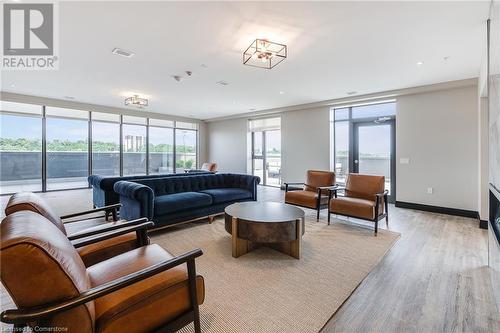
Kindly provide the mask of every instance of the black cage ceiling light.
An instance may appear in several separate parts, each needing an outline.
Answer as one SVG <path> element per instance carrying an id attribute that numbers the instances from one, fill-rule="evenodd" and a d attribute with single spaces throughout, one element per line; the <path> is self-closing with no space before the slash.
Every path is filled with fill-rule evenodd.
<path id="1" fill-rule="evenodd" d="M 125 99 L 125 105 L 128 106 L 135 106 L 141 108 L 148 106 L 148 99 L 139 97 L 139 95 L 135 95 Z"/>
<path id="2" fill-rule="evenodd" d="M 256 39 L 246 50 L 243 54 L 243 64 L 250 66 L 271 69 L 281 62 L 287 58 L 287 46 L 283 44 L 276 43 L 263 39 Z"/>

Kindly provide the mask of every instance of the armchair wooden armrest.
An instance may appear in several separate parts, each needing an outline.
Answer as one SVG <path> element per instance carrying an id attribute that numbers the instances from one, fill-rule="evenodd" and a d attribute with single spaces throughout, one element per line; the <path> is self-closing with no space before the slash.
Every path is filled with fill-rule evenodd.
<path id="1" fill-rule="evenodd" d="M 30 322 L 37 322 L 86 303 L 116 291 L 184 263 L 187 263 L 188 271 L 188 278 L 191 303 L 196 302 L 197 297 L 196 292 L 196 280 L 195 259 L 203 254 L 202 249 L 195 249 L 171 259 L 157 264 L 95 287 L 88 290 L 73 298 L 53 305 L 29 309 L 14 309 L 3 311 L 0 315 L 1 322 L 19 325 L 23 325 Z"/>
<path id="2" fill-rule="evenodd" d="M 383 192 L 375 194 L 377 197 L 386 197 L 388 194 L 388 190 L 384 190 Z"/>
<path id="3" fill-rule="evenodd" d="M 322 190 L 326 190 L 330 191 L 337 190 L 339 186 L 340 185 L 334 184 L 336 185 L 326 186 L 321 186 L 316 188 L 321 191 Z"/>
<path id="4" fill-rule="evenodd" d="M 98 212 L 105 211 L 103 212 L 115 210 L 121 206 L 120 202 L 119 204 L 115 204 L 101 207 L 86 211 L 71 214 L 60 216 L 61 220 L 67 219 L 70 218 L 82 216 Z M 79 220 L 74 220 L 70 221 L 63 221 L 63 223 L 68 223 L 79 222 Z"/>
<path id="5" fill-rule="evenodd" d="M 116 224 L 112 224 L 106 227 L 100 228 L 92 228 L 88 231 L 83 230 L 82 232 L 78 232 L 74 234 L 67 236 L 70 241 L 91 236 L 108 232 L 115 230 L 148 222 L 148 218 L 141 218 L 134 220 L 129 221 L 125 221 L 122 223 Z"/>
<path id="6" fill-rule="evenodd" d="M 305 183 L 303 182 L 284 182 L 285 186 L 285 192 L 289 192 L 289 185 L 305 185 Z M 293 190 L 291 189 L 290 189 L 291 192 Z"/>
<path id="7" fill-rule="evenodd" d="M 78 248 L 105 240 L 109 239 L 129 233 L 135 231 L 137 234 L 137 240 L 139 241 L 139 245 L 142 246 L 147 245 L 147 229 L 148 229 L 154 226 L 154 222 L 151 221 L 143 223 L 137 225 L 133 225 L 108 232 L 99 234 L 81 239 L 77 239 L 72 241 L 72 245 L 76 248 Z"/>

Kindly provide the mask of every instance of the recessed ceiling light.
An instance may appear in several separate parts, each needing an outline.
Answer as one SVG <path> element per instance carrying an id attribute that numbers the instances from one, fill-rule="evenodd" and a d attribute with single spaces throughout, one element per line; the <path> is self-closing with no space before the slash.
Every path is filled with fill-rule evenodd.
<path id="1" fill-rule="evenodd" d="M 421 66 L 425 63 L 421 61 L 420 61 L 416 63 L 417 66 Z"/>
<path id="2" fill-rule="evenodd" d="M 200 67 L 205 68 L 205 69 L 209 67 L 205 64 L 201 64 Z"/>
<path id="3" fill-rule="evenodd" d="M 15 87 L 15 84 L 11 84 L 10 87 L 13 88 Z"/>
<path id="4" fill-rule="evenodd" d="M 347 95 L 353 95 L 357 93 L 357 91 L 349 91 L 348 90 Z"/>
<path id="5" fill-rule="evenodd" d="M 284 91 L 280 91 L 279 94 L 281 94 L 281 95 L 285 93 Z"/>
<path id="6" fill-rule="evenodd" d="M 442 58 L 444 59 L 443 60 L 447 61 L 448 59 L 449 61 L 450 56 L 446 56 Z"/>
<path id="7" fill-rule="evenodd" d="M 113 54 L 125 57 L 130 58 L 136 54 L 133 52 L 118 48 L 114 48 L 112 51 Z"/>
<path id="8" fill-rule="evenodd" d="M 226 86 L 230 84 L 226 81 L 222 80 L 218 81 L 215 83 L 223 86 Z"/>

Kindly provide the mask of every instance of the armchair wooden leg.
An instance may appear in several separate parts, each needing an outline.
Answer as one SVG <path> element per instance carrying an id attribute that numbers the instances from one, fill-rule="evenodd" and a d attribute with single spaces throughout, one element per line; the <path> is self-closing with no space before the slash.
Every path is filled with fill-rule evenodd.
<path id="1" fill-rule="evenodd" d="M 319 221 L 320 212 L 320 208 L 318 205 L 317 212 L 317 221 Z"/>
<path id="2" fill-rule="evenodd" d="M 112 209 L 112 215 L 113 221 L 117 221 L 118 220 L 117 215 L 117 209 L 116 207 Z"/>
<path id="3" fill-rule="evenodd" d="M 379 219 L 375 220 L 375 228 L 374 235 L 377 236 L 378 230 L 378 220 Z"/>
<path id="4" fill-rule="evenodd" d="M 328 210 L 328 225 L 330 225 L 331 215 L 331 213 L 329 209 Z"/>
<path id="5" fill-rule="evenodd" d="M 212 224 L 214 220 L 215 216 L 214 215 L 210 215 L 209 214 L 208 219 L 209 224 Z"/>
<path id="6" fill-rule="evenodd" d="M 196 276 L 196 272 L 194 259 L 192 259 L 187 262 L 188 273 L 188 277 L 190 296 L 194 320 L 194 327 L 195 333 L 201 333 L 200 317 L 199 310 L 197 295 Z"/>

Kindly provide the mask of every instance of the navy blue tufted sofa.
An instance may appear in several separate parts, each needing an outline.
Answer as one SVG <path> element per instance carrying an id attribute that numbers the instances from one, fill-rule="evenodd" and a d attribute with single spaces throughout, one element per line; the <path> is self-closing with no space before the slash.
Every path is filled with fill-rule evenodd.
<path id="1" fill-rule="evenodd" d="M 119 198 L 118 194 L 114 191 L 113 187 L 118 181 L 125 180 L 133 181 L 141 179 L 146 179 L 161 178 L 177 176 L 188 176 L 193 175 L 184 173 L 180 174 L 175 174 L 170 174 L 147 175 L 131 176 L 110 176 L 92 175 L 88 177 L 88 181 L 93 190 L 93 203 L 94 207 L 102 207 L 119 203 Z M 203 173 L 211 174 L 210 172 L 206 171 Z"/>
<path id="2" fill-rule="evenodd" d="M 169 225 L 184 221 L 216 214 L 223 212 L 225 207 L 235 202 L 248 201 L 257 201 L 257 186 L 261 179 L 255 176 L 238 174 L 211 174 L 201 175 L 197 174 L 186 177 L 174 177 L 147 179 L 128 181 L 119 181 L 114 186 L 114 191 L 119 195 L 121 205 L 120 218 L 128 220 L 145 217 L 155 222 L 155 227 Z"/>

